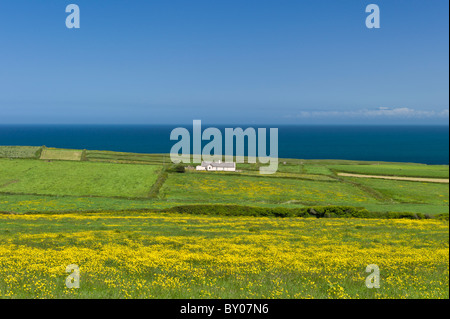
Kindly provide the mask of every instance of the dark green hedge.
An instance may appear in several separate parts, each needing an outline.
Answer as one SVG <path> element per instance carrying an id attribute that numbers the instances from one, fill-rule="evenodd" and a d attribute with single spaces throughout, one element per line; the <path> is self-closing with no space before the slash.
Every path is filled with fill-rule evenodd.
<path id="1" fill-rule="evenodd" d="M 186 214 L 203 215 L 234 216 L 260 216 L 283 217 L 305 217 L 328 218 L 371 218 L 394 219 L 428 219 L 433 217 L 427 214 L 404 212 L 370 212 L 364 208 L 348 206 L 320 206 L 296 208 L 283 208 L 279 207 L 273 208 L 254 207 L 234 205 L 185 205 L 170 208 L 168 211 Z M 448 214 L 440 214 L 433 218 L 448 219 Z"/>
<path id="2" fill-rule="evenodd" d="M 435 215 L 434 218 L 441 220 L 445 220 L 449 221 L 449 213 L 440 213 L 442 214 Z"/>
<path id="3" fill-rule="evenodd" d="M 350 218 L 395 219 L 428 219 L 449 220 L 449 213 L 443 213 L 434 215 L 406 212 L 369 212 L 366 208 L 347 206 L 319 206 L 295 208 L 286 208 L 280 207 L 270 208 L 247 206 L 214 204 L 204 205 L 200 204 L 198 205 L 186 205 L 160 209 L 153 209 L 143 208 L 130 210 L 126 209 L 113 211 L 109 210 L 87 210 L 82 213 L 96 213 L 100 211 L 107 212 L 145 212 L 154 213 L 163 212 L 187 214 L 198 215 L 227 216 L 236 216 L 277 217 L 284 218 L 293 217 L 316 218 Z M 49 211 L 41 213 L 45 214 L 60 213 L 59 211 Z M 64 213 L 73 212 L 80 212 L 76 210 L 71 211 L 64 211 Z M 33 214 L 37 212 L 33 211 L 28 213 Z M 168 175 L 165 171 L 163 175 Z M 11 213 L 9 212 L 0 212 L 1 213 Z"/>
<path id="4" fill-rule="evenodd" d="M 185 173 L 185 166 L 182 164 L 177 164 L 175 165 L 176 164 L 172 165 L 168 168 L 167 167 L 167 172 L 178 173 Z"/>

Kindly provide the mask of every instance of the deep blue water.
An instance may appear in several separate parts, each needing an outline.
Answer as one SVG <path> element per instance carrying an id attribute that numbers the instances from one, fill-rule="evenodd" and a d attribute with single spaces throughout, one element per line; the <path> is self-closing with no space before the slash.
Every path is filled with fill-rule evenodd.
<path id="1" fill-rule="evenodd" d="M 409 162 L 432 164 L 449 164 L 449 126 L 271 126 L 279 129 L 279 158 L 321 159 L 338 159 Z M 177 125 L 136 125 L 130 126 L 116 125 L 4 125 L 0 127 L 0 145 L 26 145 L 95 150 L 106 150 L 145 153 L 169 153 L 171 148 L 176 142 L 169 139 L 170 133 Z M 224 136 L 224 127 L 237 127 L 236 126 L 215 126 L 221 130 Z M 191 131 L 193 126 L 184 126 Z M 252 126 L 240 125 L 243 129 Z M 202 129 L 208 127 L 203 124 Z"/>

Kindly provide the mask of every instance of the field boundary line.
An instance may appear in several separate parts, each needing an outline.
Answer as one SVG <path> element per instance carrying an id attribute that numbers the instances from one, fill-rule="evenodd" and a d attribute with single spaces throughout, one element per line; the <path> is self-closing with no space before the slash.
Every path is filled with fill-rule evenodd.
<path id="1" fill-rule="evenodd" d="M 18 180 L 13 180 L 9 181 L 5 183 L 0 185 L 0 188 L 6 187 L 12 184 L 17 183 L 20 181 Z"/>
<path id="2" fill-rule="evenodd" d="M 349 184 L 358 188 L 362 191 L 367 195 L 372 197 L 377 200 L 380 201 L 387 203 L 392 203 L 396 201 L 391 197 L 376 190 L 368 186 L 352 181 L 340 178 L 337 175 L 336 177 L 340 182 Z"/>
<path id="3" fill-rule="evenodd" d="M 374 175 L 354 174 L 352 173 L 337 173 L 337 175 L 347 177 L 368 178 L 375 178 L 382 179 L 397 180 L 406 181 L 423 182 L 444 183 L 449 183 L 449 179 L 424 178 L 414 177 L 402 177 L 396 176 Z"/>
<path id="4" fill-rule="evenodd" d="M 0 191 L 0 195 L 21 196 L 33 196 L 50 197 L 54 197 L 59 198 L 57 197 L 79 198 L 94 198 L 115 199 L 135 200 L 148 201 L 152 201 L 147 197 L 137 197 L 129 196 L 131 197 L 123 196 L 113 196 L 91 195 L 78 195 L 60 194 L 56 194 L 34 193 L 18 192 L 4 191 Z"/>
<path id="5" fill-rule="evenodd" d="M 153 198 L 153 199 L 158 197 L 160 189 L 161 189 L 168 177 L 168 171 L 167 173 L 168 166 L 166 165 L 162 167 L 160 172 L 155 182 L 152 186 L 148 194 L 148 198 Z"/>

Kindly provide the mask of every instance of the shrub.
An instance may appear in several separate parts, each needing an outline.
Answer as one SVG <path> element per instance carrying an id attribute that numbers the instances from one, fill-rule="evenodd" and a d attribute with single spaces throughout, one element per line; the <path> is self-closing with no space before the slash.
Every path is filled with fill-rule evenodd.
<path id="1" fill-rule="evenodd" d="M 168 211 L 186 214 L 203 215 L 236 216 L 243 216 L 278 217 L 282 218 L 295 217 L 337 218 L 368 218 L 391 219 L 419 219 L 432 218 L 429 216 L 418 213 L 402 212 L 369 212 L 366 208 L 347 206 L 320 206 L 296 208 L 287 208 L 281 207 L 269 208 L 245 206 L 233 205 L 184 205 L 170 208 Z M 448 218 L 448 214 L 441 214 L 440 219 Z"/>
<path id="2" fill-rule="evenodd" d="M 442 213 L 437 215 L 436 214 L 435 218 L 441 220 L 445 220 L 449 221 L 449 213 Z"/>
<path id="3" fill-rule="evenodd" d="M 185 166 L 181 164 L 175 164 L 177 165 L 172 165 L 171 167 L 167 169 L 168 172 L 183 173 L 185 173 Z"/>

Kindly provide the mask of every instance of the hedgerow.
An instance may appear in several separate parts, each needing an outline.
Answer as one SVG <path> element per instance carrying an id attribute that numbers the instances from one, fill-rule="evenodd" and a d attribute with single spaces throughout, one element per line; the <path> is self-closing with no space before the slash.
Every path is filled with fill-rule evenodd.
<path id="1" fill-rule="evenodd" d="M 366 208 L 347 206 L 321 206 L 294 208 L 288 208 L 280 207 L 270 208 L 246 206 L 234 205 L 184 205 L 173 207 L 165 211 L 187 214 L 200 215 L 235 216 L 255 216 L 278 217 L 286 218 L 287 217 L 305 217 L 328 218 L 368 218 L 391 219 L 429 219 L 434 217 L 426 214 L 407 212 L 369 212 Z M 448 214 L 440 214 L 433 218 L 448 219 Z"/>

